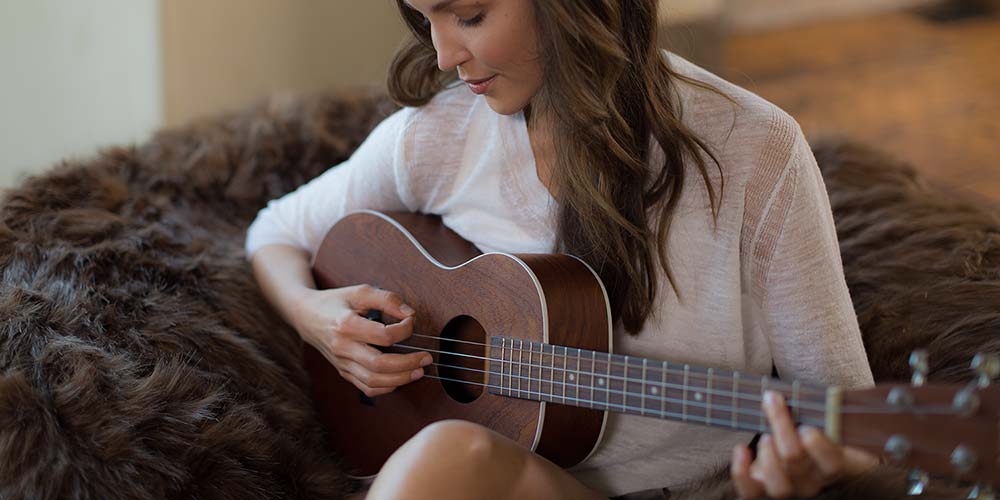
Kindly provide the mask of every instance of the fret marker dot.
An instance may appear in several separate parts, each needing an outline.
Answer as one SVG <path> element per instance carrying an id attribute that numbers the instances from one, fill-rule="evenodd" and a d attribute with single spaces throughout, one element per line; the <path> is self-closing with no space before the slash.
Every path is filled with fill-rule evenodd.
<path id="1" fill-rule="evenodd" d="M 655 395 L 656 394 L 658 393 L 658 389 L 656 387 L 652 387 L 650 390 L 651 393 Z"/>
<path id="2" fill-rule="evenodd" d="M 700 402 L 701 400 L 702 402 L 703 397 L 702 393 L 698 392 L 696 393 L 695 394 L 695 400 Z"/>
<path id="3" fill-rule="evenodd" d="M 604 380 L 603 378 L 599 378 L 598 380 L 598 384 L 603 386 L 604 384 Z"/>
<path id="4" fill-rule="evenodd" d="M 574 381 L 575 379 L 574 375 L 573 374 L 569 374 L 568 378 L 570 381 Z"/>

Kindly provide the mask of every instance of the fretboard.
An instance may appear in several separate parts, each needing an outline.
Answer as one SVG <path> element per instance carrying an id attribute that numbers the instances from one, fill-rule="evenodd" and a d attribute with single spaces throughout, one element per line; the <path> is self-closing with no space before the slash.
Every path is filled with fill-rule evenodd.
<path id="1" fill-rule="evenodd" d="M 741 431 L 766 432 L 770 427 L 760 405 L 764 391 L 773 390 L 783 394 L 796 422 L 823 428 L 825 424 L 828 389 L 819 386 L 732 371 L 552 345 L 495 336 L 490 338 L 489 375 L 488 386 L 491 393 L 506 396 L 728 428 Z"/>

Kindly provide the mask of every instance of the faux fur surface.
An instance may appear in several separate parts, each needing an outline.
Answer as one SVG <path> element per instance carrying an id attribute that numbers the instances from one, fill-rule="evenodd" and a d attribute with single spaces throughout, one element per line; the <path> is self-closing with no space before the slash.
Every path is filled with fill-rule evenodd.
<path id="1" fill-rule="evenodd" d="M 346 158 L 391 107 L 381 95 L 363 93 L 311 98 L 274 98 L 248 110 L 161 133 L 139 147 L 110 149 L 91 159 L 71 162 L 29 180 L 5 195 L 0 212 L 0 499 L 97 498 L 339 498 L 350 486 L 324 442 L 307 397 L 305 375 L 299 363 L 300 340 L 270 309 L 257 290 L 242 251 L 244 230 L 260 207 Z M 1000 224 L 994 214 L 950 202 L 922 185 L 909 168 L 873 151 L 846 143 L 816 144 L 836 216 L 846 272 L 876 376 L 881 380 L 908 378 L 906 357 L 910 349 L 925 345 L 931 352 L 932 380 L 965 380 L 970 355 L 978 350 L 1000 352 Z M 832 489 L 823 498 L 901 498 L 899 473 L 890 470 Z M 687 493 L 686 498 L 732 498 L 732 490 L 722 477 Z"/>

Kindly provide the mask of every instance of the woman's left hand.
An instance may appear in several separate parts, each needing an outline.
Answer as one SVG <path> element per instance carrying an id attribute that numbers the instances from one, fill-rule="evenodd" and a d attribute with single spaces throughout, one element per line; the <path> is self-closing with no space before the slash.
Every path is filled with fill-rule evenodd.
<path id="1" fill-rule="evenodd" d="M 802 426 L 797 430 L 783 398 L 779 393 L 768 391 L 765 395 L 763 406 L 773 433 L 763 435 L 758 443 L 756 460 L 752 459 L 751 451 L 744 445 L 734 447 L 731 465 L 731 474 L 740 498 L 757 498 L 766 495 L 772 498 L 787 498 L 791 497 L 808 498 L 816 495 L 826 486 L 844 477 L 859 474 L 876 466 L 879 462 L 877 457 L 855 448 L 843 447 L 833 442 L 821 431 L 814 427 Z"/>

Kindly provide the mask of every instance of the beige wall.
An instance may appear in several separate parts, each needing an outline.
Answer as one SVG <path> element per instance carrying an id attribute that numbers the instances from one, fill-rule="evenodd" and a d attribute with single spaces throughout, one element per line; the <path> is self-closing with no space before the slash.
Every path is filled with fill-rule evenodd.
<path id="1" fill-rule="evenodd" d="M 884 12 L 928 4 L 938 0 L 728 0 L 725 16 L 729 26 L 740 31 L 755 31 L 819 20 Z M 661 2 L 668 2 L 673 0 L 661 0 Z"/>
<path id="2" fill-rule="evenodd" d="M 370 82 L 383 82 L 391 56 L 403 37 L 404 29 L 392 0 L 161 0 L 164 68 L 164 105 L 166 125 L 176 125 L 192 119 L 243 106 L 263 96 L 278 92 L 308 92 Z"/>
<path id="3" fill-rule="evenodd" d="M 0 181 L 0 188 L 11 187 L 27 175 L 39 172 L 65 158 L 91 156 L 99 147 L 142 141 L 159 125 L 161 117 L 161 93 L 158 8 L 156 0 L 0 0 Z"/>

